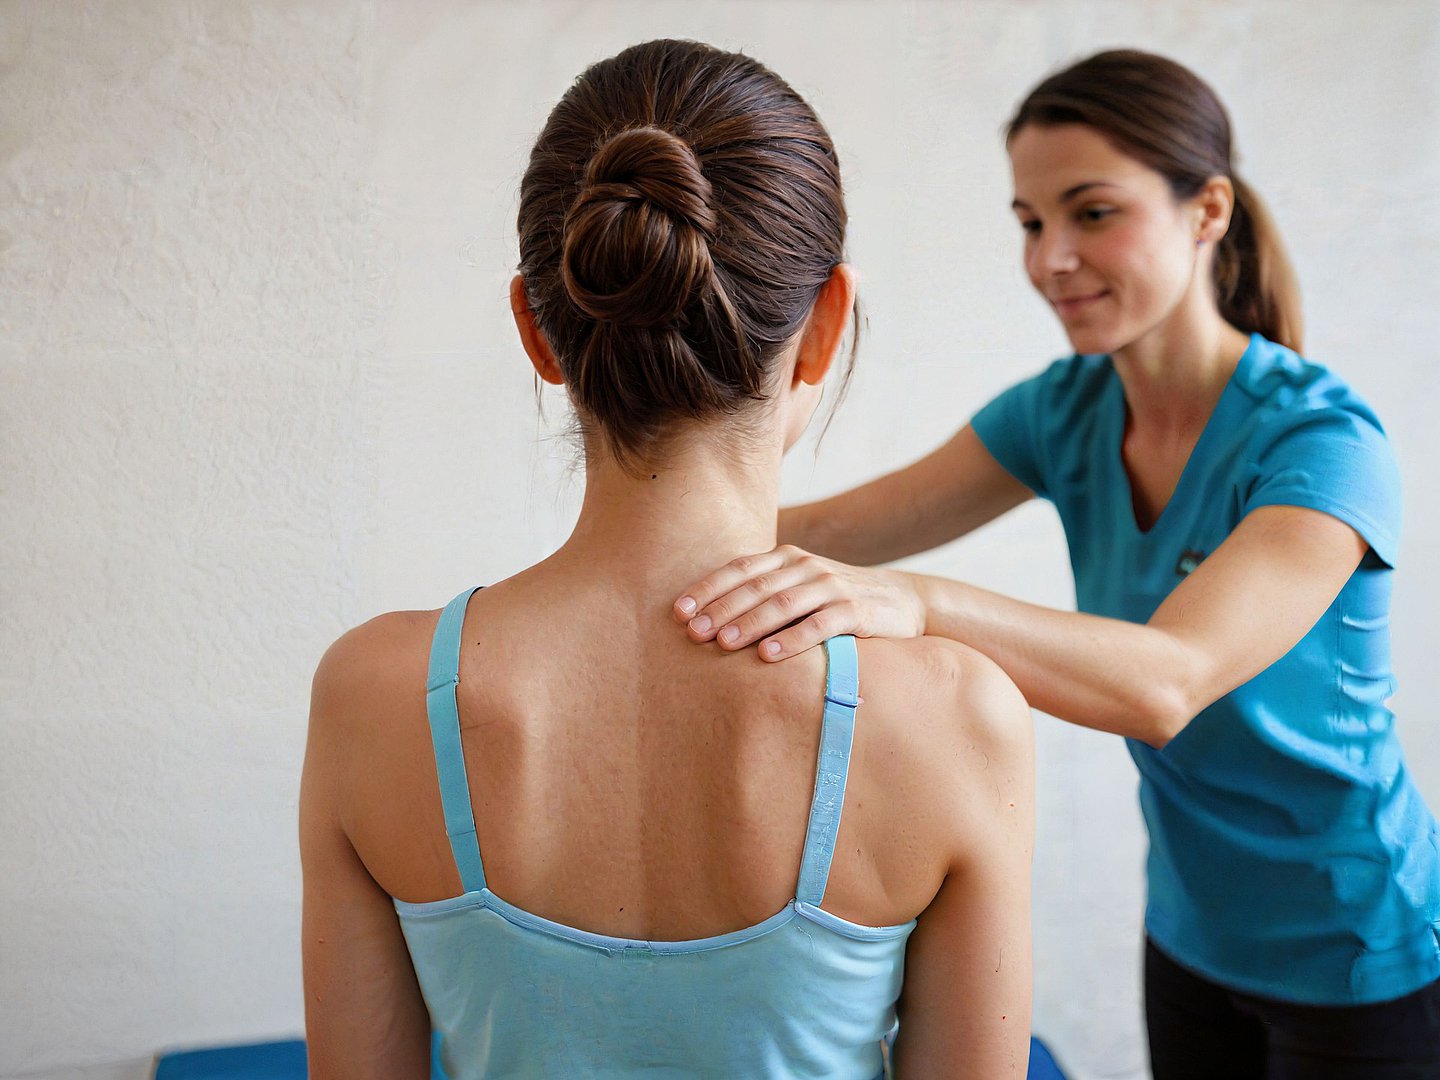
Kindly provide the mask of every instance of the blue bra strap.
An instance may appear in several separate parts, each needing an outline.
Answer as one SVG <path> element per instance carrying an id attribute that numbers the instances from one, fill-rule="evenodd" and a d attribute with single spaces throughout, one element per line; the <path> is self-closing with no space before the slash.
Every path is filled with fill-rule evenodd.
<path id="1" fill-rule="evenodd" d="M 457 868 L 465 892 L 475 892 L 484 888 L 486 883 L 477 839 L 461 741 L 456 690 L 459 680 L 459 661 L 462 629 L 468 602 L 475 589 L 470 589 L 455 597 L 442 612 L 433 635 L 427 683 L 426 701 L 446 828 Z"/>
<path id="2" fill-rule="evenodd" d="M 817 906 L 822 902 L 837 838 L 850 760 L 858 695 L 858 657 L 854 636 L 832 637 L 825 642 L 828 666 L 820 748 L 814 793 L 805 840 L 796 899 Z"/>

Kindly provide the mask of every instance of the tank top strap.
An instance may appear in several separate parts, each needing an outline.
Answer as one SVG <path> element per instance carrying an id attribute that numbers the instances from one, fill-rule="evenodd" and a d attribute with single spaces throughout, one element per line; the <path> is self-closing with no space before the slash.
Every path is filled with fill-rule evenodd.
<path id="1" fill-rule="evenodd" d="M 459 681 L 459 664 L 462 628 L 469 599 L 477 589 L 472 588 L 456 596 L 441 612 L 432 641 L 426 690 L 426 703 L 447 833 L 464 890 L 468 893 L 482 890 L 486 884 L 474 820 L 461 740 L 456 687 Z"/>
<path id="2" fill-rule="evenodd" d="M 858 704 L 858 655 L 854 636 L 831 637 L 824 644 L 827 656 L 827 675 L 820 747 L 814 793 L 806 833 L 796 900 L 818 907 L 823 900 L 838 833 L 851 755 L 856 711 Z"/>

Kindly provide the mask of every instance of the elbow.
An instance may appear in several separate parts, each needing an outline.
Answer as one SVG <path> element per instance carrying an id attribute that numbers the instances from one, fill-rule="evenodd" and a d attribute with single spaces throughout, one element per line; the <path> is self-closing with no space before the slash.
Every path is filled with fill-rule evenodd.
<path id="1" fill-rule="evenodd" d="M 1163 750 L 1173 738 L 1185 728 L 1199 710 L 1193 698 L 1181 684 L 1157 681 L 1146 688 L 1135 708 L 1136 730 L 1134 737 L 1157 750 Z"/>
<path id="2" fill-rule="evenodd" d="M 1219 673 L 1213 660 L 1202 651 L 1188 647 L 1172 639 L 1172 648 L 1152 656 L 1149 663 L 1138 665 L 1141 682 L 1137 694 L 1134 737 L 1157 750 L 1163 750 L 1193 719 L 1198 713 L 1216 699 Z"/>

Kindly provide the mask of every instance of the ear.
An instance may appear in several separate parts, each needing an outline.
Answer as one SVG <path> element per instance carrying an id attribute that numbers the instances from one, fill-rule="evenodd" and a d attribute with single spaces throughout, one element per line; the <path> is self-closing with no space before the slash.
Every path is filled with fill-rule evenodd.
<path id="1" fill-rule="evenodd" d="M 1234 186 L 1228 177 L 1215 176 L 1210 178 L 1192 200 L 1198 215 L 1196 237 L 1197 243 L 1209 244 L 1218 243 L 1228 231 L 1235 204 Z"/>
<path id="2" fill-rule="evenodd" d="M 510 284 L 510 299 L 512 311 L 523 347 L 540 379 L 553 385 L 564 385 L 564 380 L 560 366 L 543 334 L 538 327 L 528 301 L 522 276 L 516 275 Z"/>
<path id="3" fill-rule="evenodd" d="M 817 386 L 825 378 L 837 354 L 852 313 L 856 290 L 856 273 L 849 264 L 842 263 L 836 265 L 818 293 L 797 349 L 791 384 L 804 383 Z"/>

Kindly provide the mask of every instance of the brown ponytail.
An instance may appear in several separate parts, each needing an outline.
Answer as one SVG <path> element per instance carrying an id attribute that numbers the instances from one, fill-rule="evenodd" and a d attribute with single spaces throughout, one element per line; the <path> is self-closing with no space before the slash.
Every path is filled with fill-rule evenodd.
<path id="1" fill-rule="evenodd" d="M 1223 317 L 1238 328 L 1255 331 L 1300 353 L 1304 345 L 1299 286 L 1273 219 L 1261 198 L 1232 170 L 1230 177 L 1236 196 L 1229 228 L 1217 247 L 1214 270 L 1217 300 Z"/>
<path id="2" fill-rule="evenodd" d="M 1221 315 L 1240 330 L 1257 332 L 1298 352 L 1304 345 L 1299 286 L 1271 216 L 1259 197 L 1239 178 L 1233 166 L 1231 129 L 1228 115 L 1215 92 L 1195 74 L 1173 60 L 1137 50 L 1112 50 L 1093 55 L 1045 79 L 1024 99 L 1006 128 L 1007 144 L 1025 125 L 1085 124 L 1107 137 L 1121 150 L 1165 176 L 1176 198 L 1191 198 L 1215 175 L 1229 178 L 1235 190 L 1235 203 L 1229 229 L 1217 248 L 1213 266 L 1215 293 Z"/>
<path id="3" fill-rule="evenodd" d="M 808 105 L 780 77 L 748 57 L 685 41 L 655 41 L 635 46 L 586 70 L 557 104 L 535 144 L 522 184 L 518 222 L 522 276 L 537 323 L 556 353 L 583 429 L 601 434 L 623 465 L 634 468 L 687 422 L 738 413 L 767 396 L 773 360 L 802 328 L 820 288 L 842 258 L 846 220 L 836 155 L 827 132 Z"/>

